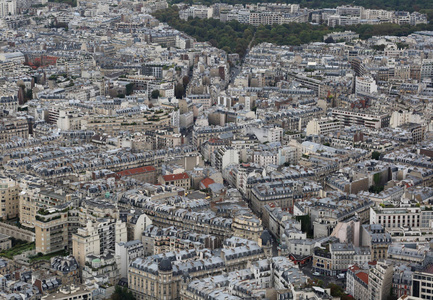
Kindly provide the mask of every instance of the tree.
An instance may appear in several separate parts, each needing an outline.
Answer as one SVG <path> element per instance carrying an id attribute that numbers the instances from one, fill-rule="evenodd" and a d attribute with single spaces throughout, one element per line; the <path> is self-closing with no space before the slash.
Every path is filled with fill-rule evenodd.
<path id="1" fill-rule="evenodd" d="M 115 289 L 115 290 L 111 297 L 112 300 L 136 300 L 131 291 L 130 291 L 125 287 L 116 286 Z"/>
<path id="2" fill-rule="evenodd" d="M 130 83 L 126 85 L 125 90 L 127 96 L 128 94 L 128 96 L 132 94 L 133 92 L 134 83 Z"/>
<path id="3" fill-rule="evenodd" d="M 33 96 L 32 89 L 28 89 L 26 90 L 26 94 L 25 98 L 28 100 L 34 99 L 33 98 Z"/>
<path id="4" fill-rule="evenodd" d="M 177 99 L 182 99 L 182 98 L 184 94 L 184 86 L 182 84 L 178 83 L 175 88 L 175 95 Z"/>
<path id="5" fill-rule="evenodd" d="M 190 80 L 188 76 L 184 76 L 182 79 L 182 83 L 185 89 L 186 89 L 187 85 L 188 85 Z"/>
<path id="6" fill-rule="evenodd" d="M 379 160 L 380 158 L 381 153 L 377 151 L 373 151 L 375 152 L 372 152 L 372 154 L 371 158 L 375 160 Z"/>
<path id="7" fill-rule="evenodd" d="M 158 99 L 160 95 L 160 94 L 159 90 L 153 90 L 151 94 L 151 98 L 154 99 Z"/>
<path id="8" fill-rule="evenodd" d="M 324 42 L 327 43 L 335 43 L 334 38 L 333 40 L 332 36 L 328 36 L 330 37 L 326 38 Z"/>

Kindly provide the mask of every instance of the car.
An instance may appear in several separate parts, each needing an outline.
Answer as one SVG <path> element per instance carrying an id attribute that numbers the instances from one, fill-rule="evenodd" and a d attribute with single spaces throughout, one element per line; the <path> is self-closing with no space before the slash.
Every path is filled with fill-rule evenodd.
<path id="1" fill-rule="evenodd" d="M 318 276 L 322 275 L 318 272 L 315 272 L 311 274 L 314 276 Z"/>

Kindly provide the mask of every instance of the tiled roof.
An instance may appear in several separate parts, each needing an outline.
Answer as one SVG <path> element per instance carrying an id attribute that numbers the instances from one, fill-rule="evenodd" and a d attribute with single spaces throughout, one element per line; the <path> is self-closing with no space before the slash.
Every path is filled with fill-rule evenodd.
<path id="1" fill-rule="evenodd" d="M 122 177 L 125 176 L 131 176 L 139 174 L 151 172 L 156 171 L 156 168 L 152 166 L 143 166 L 145 167 L 141 167 L 130 169 L 124 170 L 117 173 L 119 175 Z"/>
<path id="2" fill-rule="evenodd" d="M 166 181 L 173 181 L 178 180 L 189 179 L 189 177 L 187 173 L 179 173 L 181 174 L 176 174 L 164 175 L 163 178 Z"/>
<path id="3" fill-rule="evenodd" d="M 366 284 L 368 285 L 368 274 L 364 272 L 359 272 L 355 275 L 359 278 Z"/>
<path id="4" fill-rule="evenodd" d="M 202 184 L 207 188 L 212 184 L 216 182 L 210 178 L 206 178 L 202 180 L 201 183 Z"/>

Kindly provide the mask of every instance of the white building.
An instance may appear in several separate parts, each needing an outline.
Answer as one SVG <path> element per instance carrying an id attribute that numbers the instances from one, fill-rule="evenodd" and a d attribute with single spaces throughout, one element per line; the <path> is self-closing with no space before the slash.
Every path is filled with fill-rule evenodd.
<path id="1" fill-rule="evenodd" d="M 391 290 L 393 273 L 393 268 L 392 264 L 388 264 L 384 262 L 378 262 L 374 268 L 370 269 L 368 283 L 368 300 L 383 300 L 387 299 L 389 295 Z"/>
<path id="2" fill-rule="evenodd" d="M 390 125 L 390 127 L 395 128 L 407 123 L 413 123 L 422 124 L 426 121 L 425 120 L 422 115 L 413 113 L 408 111 L 394 111 L 391 116 Z"/>
<path id="3" fill-rule="evenodd" d="M 366 77 L 356 77 L 355 86 L 355 93 L 356 95 L 363 94 L 370 94 L 377 93 L 377 85 L 375 81 L 372 77 L 368 76 L 364 76 Z"/>
<path id="4" fill-rule="evenodd" d="M 194 118 L 193 113 L 194 112 L 188 112 L 184 114 L 182 114 L 180 115 L 179 124 L 180 128 L 187 128 L 193 125 Z"/>
<path id="5" fill-rule="evenodd" d="M 339 120 L 332 118 L 326 118 L 316 119 L 316 118 L 309 121 L 306 128 L 306 134 L 307 136 L 314 135 L 326 135 L 332 132 L 334 132 L 342 128 L 341 123 Z"/>
<path id="6" fill-rule="evenodd" d="M 144 248 L 141 240 L 134 240 L 132 241 L 116 243 L 115 248 L 115 254 L 118 260 L 118 266 L 120 270 L 120 277 L 127 277 L 127 273 L 129 265 L 135 258 L 144 256 Z"/>
<path id="7" fill-rule="evenodd" d="M 174 128 L 178 128 L 180 125 L 180 110 L 176 110 L 171 113 L 171 124 Z"/>
<path id="8" fill-rule="evenodd" d="M 3 17 L 1 18 L 11 15 L 16 15 L 17 13 L 17 1 L 15 0 L 0 0 L 0 17 Z"/>
<path id="9" fill-rule="evenodd" d="M 19 52 L 12 52 L 8 53 L 0 53 L 0 61 L 7 62 L 16 62 L 21 64 L 25 62 L 25 58 L 23 53 Z M 2 4 L 3 6 L 5 1 L 2 1 L 0 0 L 0 15 L 1 13 L 1 9 L 3 9 Z M 4 17 L 2 14 L 1 17 Z"/>

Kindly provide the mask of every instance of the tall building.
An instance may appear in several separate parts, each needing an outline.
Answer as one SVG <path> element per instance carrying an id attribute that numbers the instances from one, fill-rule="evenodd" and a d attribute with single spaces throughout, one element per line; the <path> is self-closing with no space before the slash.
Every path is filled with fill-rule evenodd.
<path id="1" fill-rule="evenodd" d="M 134 240 L 132 241 L 116 243 L 115 248 L 115 255 L 118 256 L 119 260 L 118 268 L 120 269 L 120 276 L 126 278 L 129 265 L 134 260 L 138 257 L 144 257 L 144 248 L 142 242 L 139 240 Z"/>
<path id="2" fill-rule="evenodd" d="M 97 229 L 94 224 L 89 220 L 85 228 L 79 228 L 72 238 L 73 244 L 73 254 L 80 266 L 83 267 L 85 263 L 86 256 L 89 254 L 100 254 L 100 246 L 99 235 Z"/>
<path id="3" fill-rule="evenodd" d="M 0 16 L 1 18 L 6 17 L 10 15 L 14 15 L 17 14 L 17 1 L 15 0 L 0 0 Z"/>
<path id="4" fill-rule="evenodd" d="M 35 232 L 35 236 L 36 252 L 45 254 L 52 253 L 64 250 L 72 250 L 72 234 L 75 233 L 80 226 L 78 210 L 72 208 L 70 204 L 61 205 L 56 207 L 46 209 L 42 208 L 37 211 L 34 224 Z"/>
<path id="5" fill-rule="evenodd" d="M 368 300 L 384 300 L 388 298 L 391 294 L 393 271 L 393 266 L 389 264 L 382 262 L 378 262 L 375 267 L 370 270 L 368 277 Z"/>
<path id="6" fill-rule="evenodd" d="M 0 177 L 0 199 L 1 203 L 0 218 L 4 220 L 17 217 L 19 212 L 19 194 L 20 190 L 19 186 L 16 182 L 9 178 L 5 177 Z"/>
<path id="7" fill-rule="evenodd" d="M 115 221 L 111 219 L 99 219 L 96 221 L 88 221 L 84 228 L 78 228 L 77 232 L 72 237 L 72 246 L 73 254 L 82 268 L 86 260 L 86 256 L 91 254 L 95 255 L 99 255 L 110 251 L 115 252 L 115 243 L 126 242 L 127 240 L 127 228 L 126 223 L 123 223 L 119 220 Z"/>

